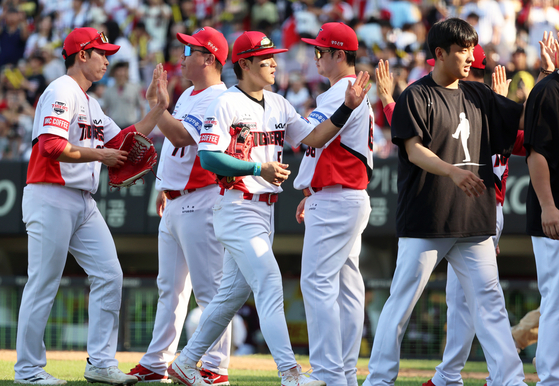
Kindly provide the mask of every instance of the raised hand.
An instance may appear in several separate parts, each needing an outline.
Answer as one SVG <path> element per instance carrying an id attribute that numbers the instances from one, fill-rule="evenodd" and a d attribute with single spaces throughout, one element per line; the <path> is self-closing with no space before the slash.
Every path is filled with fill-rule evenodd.
<path id="1" fill-rule="evenodd" d="M 161 77 L 161 75 L 164 71 L 163 69 L 163 65 L 160 63 L 158 63 L 155 68 L 153 72 L 152 80 L 146 91 L 146 99 L 151 103 L 156 101 L 157 99 L 157 85 L 158 81 Z"/>
<path id="2" fill-rule="evenodd" d="M 506 70 L 504 66 L 499 65 L 496 66 L 492 75 L 492 82 L 491 87 L 494 92 L 505 97 L 508 95 L 509 86 L 512 79 L 507 80 L 506 75 Z"/>
<path id="3" fill-rule="evenodd" d="M 348 86 L 345 93 L 345 105 L 350 108 L 353 109 L 357 108 L 361 103 L 370 89 L 372 85 L 370 84 L 367 86 L 369 80 L 369 76 L 368 72 L 360 71 L 353 85 L 348 79 Z"/>
<path id="4" fill-rule="evenodd" d="M 539 42 L 540 46 L 541 68 L 547 71 L 554 71 L 559 65 L 559 42 L 553 36 L 552 31 L 544 31 L 543 39 Z"/>
<path id="5" fill-rule="evenodd" d="M 157 85 L 156 91 L 157 105 L 164 109 L 168 109 L 170 98 L 168 92 L 167 85 L 168 87 L 167 71 L 162 71 L 159 76 L 156 83 Z"/>
<path id="6" fill-rule="evenodd" d="M 375 69 L 375 73 L 377 89 L 377 94 L 384 106 L 387 104 L 394 102 L 392 97 L 394 89 L 394 80 L 393 75 L 390 71 L 389 66 L 389 61 L 384 61 L 381 59 L 378 64 L 377 68 Z"/>

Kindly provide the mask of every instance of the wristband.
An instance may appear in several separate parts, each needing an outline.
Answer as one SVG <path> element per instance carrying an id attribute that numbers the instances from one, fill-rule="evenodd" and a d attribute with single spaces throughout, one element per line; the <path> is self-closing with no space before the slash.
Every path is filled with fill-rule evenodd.
<path id="1" fill-rule="evenodd" d="M 261 174 L 261 165 L 263 165 L 259 162 L 256 162 L 254 166 L 253 173 L 254 176 L 260 176 Z"/>
<path id="2" fill-rule="evenodd" d="M 343 127 L 349 118 L 353 110 L 348 107 L 347 107 L 344 102 L 332 115 L 330 119 L 333 125 L 339 128 Z"/>
<path id="3" fill-rule="evenodd" d="M 553 73 L 554 71 L 554 70 L 552 71 L 546 70 L 541 67 L 540 68 L 540 72 L 546 75 L 549 75 Z"/>

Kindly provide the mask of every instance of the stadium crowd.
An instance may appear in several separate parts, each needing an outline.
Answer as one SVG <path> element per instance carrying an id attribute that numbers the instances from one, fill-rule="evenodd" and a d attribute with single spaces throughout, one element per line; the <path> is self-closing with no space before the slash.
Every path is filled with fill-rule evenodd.
<path id="1" fill-rule="evenodd" d="M 278 62 L 275 89 L 291 102 L 303 116 L 315 107 L 315 97 L 329 87 L 325 79 L 319 75 L 313 62 L 313 47 L 300 42 L 300 37 L 315 37 L 323 22 L 342 21 L 354 28 L 360 41 L 357 59 L 357 70 L 366 70 L 373 74 L 379 59 L 388 61 L 394 74 L 394 99 L 410 84 L 432 70 L 426 62 L 430 55 L 425 40 L 430 26 L 444 18 L 456 16 L 466 20 L 475 27 L 487 55 L 487 74 L 491 74 L 496 65 L 506 65 L 508 79 L 512 79 L 508 97 L 518 102 L 526 100 L 540 69 L 538 43 L 544 31 L 556 31 L 559 27 L 559 0 L 417 0 L 291 0 L 56 0 L 3 0 L 0 15 L 0 159 L 28 160 L 31 152 L 31 136 L 35 104 L 49 82 L 66 73 L 61 54 L 63 39 L 76 27 L 91 26 L 106 33 L 111 42 L 122 47 L 111 59 L 111 67 L 106 76 L 89 90 L 122 128 L 137 120 L 148 107 L 143 97 L 157 63 L 163 63 L 169 75 L 170 111 L 174 109 L 174 103 L 189 84 L 181 75 L 180 63 L 183 47 L 175 38 L 177 32 L 191 34 L 202 25 L 213 26 L 223 33 L 232 47 L 234 41 L 244 30 L 259 30 L 272 37 L 276 45 L 289 48 L 289 53 L 275 57 Z M 373 86 L 368 96 L 375 104 L 375 118 L 378 130 L 375 134 L 376 156 L 387 157 L 394 153 L 394 146 L 390 143 L 381 103 Z M 224 67 L 222 79 L 228 87 L 236 83 L 232 62 L 228 61 Z"/>

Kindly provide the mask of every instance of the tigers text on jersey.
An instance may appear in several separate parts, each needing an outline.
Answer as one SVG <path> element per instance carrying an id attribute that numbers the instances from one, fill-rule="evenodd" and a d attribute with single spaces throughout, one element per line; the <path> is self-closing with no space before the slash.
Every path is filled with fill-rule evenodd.
<path id="1" fill-rule="evenodd" d="M 39 99 L 36 110 L 32 134 L 33 144 L 27 175 L 27 183 L 53 183 L 90 192 L 95 193 L 98 187 L 101 162 L 70 163 L 58 161 L 41 156 L 37 145 L 40 134 L 53 134 L 67 139 L 69 143 L 82 147 L 93 148 L 101 148 L 119 133 L 120 129 L 113 120 L 104 114 L 98 102 L 94 98 L 87 96 L 75 80 L 68 75 L 64 75 L 51 83 Z"/>
<path id="2" fill-rule="evenodd" d="M 496 153 L 509 156 L 514 147 L 522 106 L 494 93 L 486 85 L 476 82 L 460 81 L 457 90 L 438 86 L 428 74 L 405 89 L 397 101 L 392 120 L 392 141 L 399 146 L 398 180 L 397 237 L 464 237 L 495 234 L 495 188 L 491 155 Z M 484 181 L 487 191 L 480 197 L 470 198 L 448 178 L 430 173 L 409 161 L 405 146 L 405 140 L 418 135 L 422 144 L 438 156 L 442 161 L 472 172 Z"/>
<path id="3" fill-rule="evenodd" d="M 232 127 L 244 126 L 250 128 L 252 139 L 252 146 L 249 156 L 249 161 L 265 163 L 275 161 L 282 162 L 284 140 L 294 147 L 298 146 L 302 140 L 310 134 L 314 127 L 309 121 L 299 115 L 286 99 L 274 93 L 263 90 L 264 107 L 258 102 L 241 91 L 237 86 L 233 86 L 222 94 L 209 106 L 204 119 L 204 126 L 200 135 L 199 150 L 224 151 L 229 147 L 231 140 L 230 131 Z M 245 176 L 234 188 L 244 192 L 256 194 L 282 192 L 281 188 L 269 183 L 259 176 Z"/>
<path id="4" fill-rule="evenodd" d="M 200 160 L 197 154 L 198 149 L 196 145 L 187 146 L 176 149 L 166 137 L 162 147 L 157 173 L 156 190 L 180 190 L 195 189 L 216 183 L 215 175 L 200 166 Z M 226 86 L 221 83 L 209 87 L 193 95 L 194 86 L 187 89 L 181 96 L 176 104 L 173 116 L 181 122 L 194 140 L 198 143 L 200 139 L 200 134 L 203 129 L 203 119 L 208 105 L 226 90 Z"/>
<path id="5" fill-rule="evenodd" d="M 358 108 L 354 110 L 347 122 L 338 133 L 323 147 L 318 149 L 310 147 L 307 150 L 300 166 L 299 172 L 294 182 L 294 188 L 300 190 L 308 187 L 321 188 L 327 186 L 340 185 L 344 187 L 361 190 L 366 188 L 372 174 L 373 162 L 373 135 L 374 115 L 367 96 Z M 328 119 L 344 101 L 347 79 L 354 83 L 355 77 L 345 77 L 335 83 L 330 89 L 317 97 L 317 108 L 310 114 L 308 118 L 315 126 Z"/>

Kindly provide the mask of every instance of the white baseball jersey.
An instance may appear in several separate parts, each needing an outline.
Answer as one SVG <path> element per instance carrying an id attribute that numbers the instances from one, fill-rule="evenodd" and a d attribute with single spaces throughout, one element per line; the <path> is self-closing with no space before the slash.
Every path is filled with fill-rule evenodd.
<path id="1" fill-rule="evenodd" d="M 359 107 L 354 110 L 349 119 L 339 132 L 324 147 L 317 149 L 311 147 L 307 149 L 301 164 L 298 175 L 294 181 L 294 187 L 299 190 L 310 187 L 321 188 L 327 186 L 340 185 L 347 188 L 358 189 L 365 189 L 372 175 L 373 161 L 373 138 L 374 116 L 367 96 Z M 347 87 L 347 80 L 355 82 L 355 76 L 342 78 L 327 91 L 317 97 L 317 107 L 309 116 L 310 123 L 317 125 L 330 118 L 344 101 L 345 91 Z M 368 110 L 367 114 L 364 110 Z"/>
<path id="2" fill-rule="evenodd" d="M 169 140 L 165 138 L 161 152 L 160 161 L 157 172 L 156 190 L 182 190 L 195 189 L 216 183 L 215 175 L 201 167 L 199 158 L 197 154 L 197 146 L 187 146 L 180 148 L 175 148 Z M 207 88 L 198 93 L 194 91 L 193 85 L 183 93 L 176 104 L 173 116 L 180 121 L 195 141 L 198 143 L 203 125 L 202 121 L 208 104 L 228 88 L 222 83 Z"/>
<path id="3" fill-rule="evenodd" d="M 120 129 L 113 120 L 104 114 L 98 102 L 83 91 L 76 81 L 68 75 L 64 75 L 51 83 L 40 98 L 36 110 L 32 136 L 34 145 L 38 144 L 38 137 L 42 134 L 53 134 L 64 138 L 74 145 L 90 148 L 101 148 L 119 133 Z M 53 183 L 93 193 L 97 192 L 101 162 L 73 163 L 61 162 L 41 156 L 38 146 L 33 146 L 27 174 L 27 183 Z"/>
<path id="4" fill-rule="evenodd" d="M 240 126 L 249 127 L 252 135 L 253 144 L 250 154 L 250 161 L 265 163 L 275 161 L 281 162 L 284 140 L 294 147 L 298 146 L 304 138 L 308 136 L 314 127 L 308 120 L 300 116 L 286 99 L 274 93 L 264 90 L 263 98 L 265 107 L 247 95 L 234 85 L 218 97 L 208 108 L 204 121 L 204 127 L 200 137 L 199 150 L 220 151 L 225 151 L 231 142 L 230 128 Z M 257 194 L 268 193 L 280 193 L 282 188 L 266 182 L 261 176 L 245 176 L 234 188 L 247 193 Z"/>

